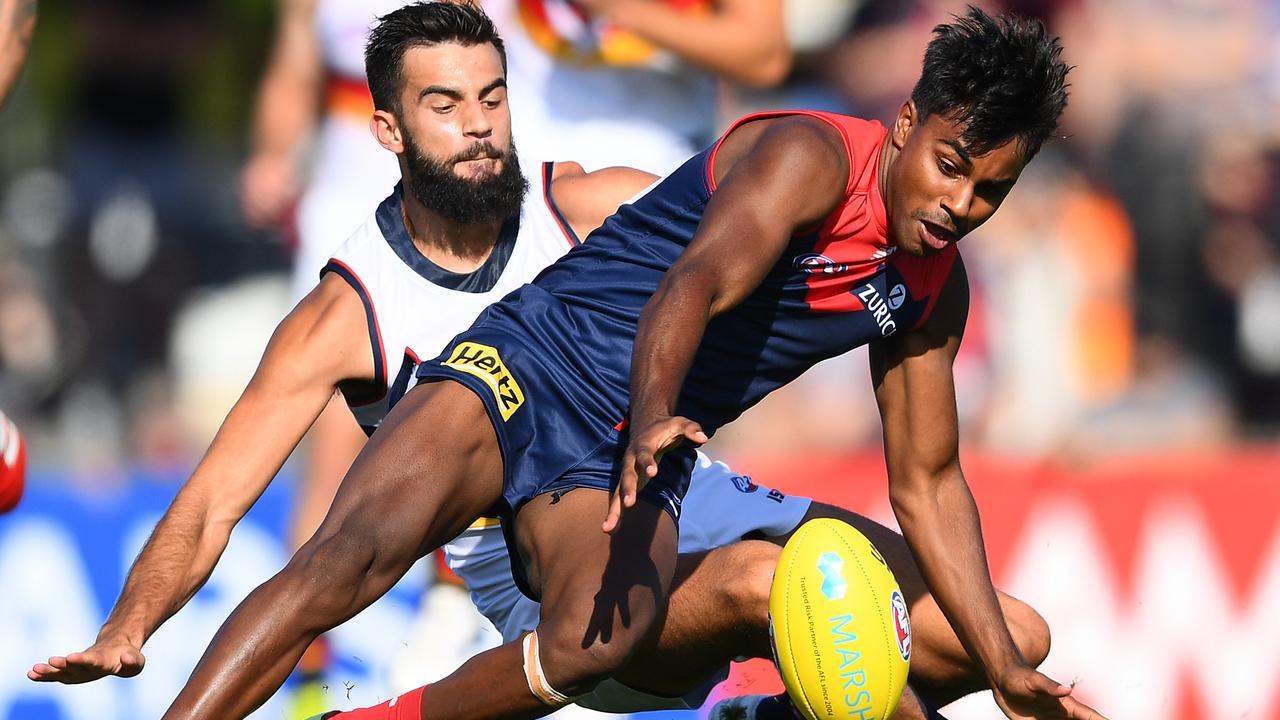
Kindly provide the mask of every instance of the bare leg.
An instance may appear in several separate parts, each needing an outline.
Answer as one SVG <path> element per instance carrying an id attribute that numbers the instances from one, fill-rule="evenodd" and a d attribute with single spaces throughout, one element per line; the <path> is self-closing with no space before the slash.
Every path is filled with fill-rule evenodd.
<path id="1" fill-rule="evenodd" d="M 805 518 L 830 517 L 839 519 L 855 527 L 872 541 L 890 566 L 908 602 L 913 634 L 913 644 L 909 682 L 925 701 L 936 707 L 940 707 L 968 694 L 989 688 L 989 684 L 978 665 L 970 658 L 927 588 L 906 542 L 901 535 L 869 519 L 839 507 L 814 502 Z M 1034 667 L 1043 662 L 1049 651 L 1050 635 L 1047 623 L 1027 604 L 1000 591 L 998 595 L 1002 610 L 1014 640 L 1025 660 Z M 780 544 L 785 542 L 786 537 L 774 539 Z"/>
<path id="2" fill-rule="evenodd" d="M 607 509 L 607 493 L 583 488 L 559 496 L 544 495 L 534 499 L 516 517 L 521 554 L 527 559 L 529 580 L 544 600 L 537 635 L 542 665 L 550 686 L 571 697 L 588 692 L 624 664 L 662 613 L 674 571 L 676 540 L 675 523 L 663 511 L 643 501 L 627 511 L 621 529 L 610 537 L 598 529 Z M 514 720 L 541 717 L 557 708 L 543 704 L 528 688 L 520 643 L 515 642 L 480 654 L 446 679 L 426 687 L 422 696 L 422 717 L 474 720 L 499 717 Z"/>
<path id="3" fill-rule="evenodd" d="M 321 527 L 280 573 L 253 592 L 227 620 L 165 718 L 201 718 L 221 720 L 244 717 L 278 689 L 304 650 L 317 635 L 341 623 L 382 595 L 418 558 L 457 535 L 501 497 L 502 468 L 495 434 L 479 399 L 467 389 L 453 382 L 437 382 L 415 388 L 401 401 L 353 465 Z"/>
<path id="4" fill-rule="evenodd" d="M 742 541 L 704 553 L 680 556 L 666 617 L 616 679 L 632 687 L 665 696 L 679 696 L 698 688 L 705 679 L 736 657 L 771 657 L 767 628 L 769 590 L 784 536 L 766 541 Z M 815 502 L 805 518 L 835 517 L 851 524 L 872 539 L 892 568 L 909 602 L 914 635 L 910 682 L 921 697 L 934 706 L 942 706 L 966 694 L 987 688 L 987 681 L 965 651 L 928 591 L 901 535 L 866 518 L 837 507 Z M 1028 661 L 1038 665 L 1048 653 L 1048 627 L 1027 604 L 1001 593 L 999 598 L 1017 644 Z"/>

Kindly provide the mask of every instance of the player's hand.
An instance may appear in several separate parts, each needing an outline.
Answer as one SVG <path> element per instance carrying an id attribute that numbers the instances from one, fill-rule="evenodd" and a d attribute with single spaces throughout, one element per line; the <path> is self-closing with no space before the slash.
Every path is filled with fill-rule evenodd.
<path id="1" fill-rule="evenodd" d="M 29 680 L 40 682 L 59 682 L 65 684 L 79 684 L 93 681 L 106 676 L 133 677 L 141 672 L 145 663 L 145 658 L 139 648 L 130 643 L 104 640 L 82 652 L 50 657 L 47 663 L 36 663 L 28 673 Z"/>
<path id="2" fill-rule="evenodd" d="M 708 439 L 698 423 L 680 416 L 658 418 L 645 424 L 643 428 L 632 426 L 630 443 L 624 455 L 619 480 L 610 493 L 609 511 L 602 528 L 607 533 L 612 533 L 618 528 L 623 509 L 634 506 L 638 493 L 658 472 L 658 464 L 663 454 L 686 440 L 698 445 L 705 443 Z"/>
<path id="3" fill-rule="evenodd" d="M 286 210 L 300 192 L 294 162 L 290 158 L 264 154 L 253 156 L 243 170 L 240 178 L 242 211 L 247 224 L 253 229 L 264 229 L 283 221 Z"/>
<path id="4" fill-rule="evenodd" d="M 1103 715 L 1071 697 L 1072 687 L 1061 684 L 1026 666 L 1013 666 L 1000 675 L 994 697 L 999 707 L 1011 720 L 1107 720 Z"/>

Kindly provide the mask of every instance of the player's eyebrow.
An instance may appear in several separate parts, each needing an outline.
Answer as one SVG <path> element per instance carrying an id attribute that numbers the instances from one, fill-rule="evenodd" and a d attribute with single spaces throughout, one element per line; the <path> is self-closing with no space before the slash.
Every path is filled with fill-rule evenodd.
<path id="1" fill-rule="evenodd" d="M 969 165 L 972 165 L 972 160 L 967 150 L 957 141 L 953 139 L 944 139 L 942 142 L 952 148 L 963 162 Z"/>
<path id="2" fill-rule="evenodd" d="M 424 88 L 419 95 L 420 100 L 430 95 L 437 94 L 442 95 L 454 101 L 460 101 L 464 98 L 464 94 L 456 88 L 438 85 L 431 85 Z M 505 78 L 496 78 L 478 92 L 478 97 L 483 97 L 497 88 L 508 86 Z"/>
<path id="3" fill-rule="evenodd" d="M 445 86 L 435 85 L 431 85 L 424 88 L 419 94 L 419 101 L 429 95 L 437 94 L 442 95 L 452 100 L 459 101 L 463 100 L 463 95 L 459 90 Z"/>

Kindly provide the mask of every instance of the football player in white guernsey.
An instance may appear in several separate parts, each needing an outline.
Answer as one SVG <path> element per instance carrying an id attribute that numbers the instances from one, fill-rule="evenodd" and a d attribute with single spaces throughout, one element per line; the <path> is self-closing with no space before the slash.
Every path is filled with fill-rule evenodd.
<path id="1" fill-rule="evenodd" d="M 297 442 L 334 393 L 340 391 L 364 426 L 372 430 L 405 389 L 416 358 L 432 356 L 490 302 L 550 264 L 654 178 L 636 170 L 613 168 L 587 174 L 572 163 L 544 165 L 524 179 L 511 140 L 497 37 L 479 40 L 468 37 L 422 38 L 403 51 L 402 84 L 424 88 L 416 113 L 376 112 L 371 125 L 380 143 L 399 157 L 403 182 L 333 257 L 316 288 L 281 322 L 255 375 L 201 462 L 156 528 L 129 574 L 122 594 L 91 648 L 34 665 L 30 679 L 74 683 L 142 671 L 144 641 L 201 587 L 225 547 L 231 530 L 265 489 Z M 665 622 L 633 661 L 635 683 L 651 694 L 608 680 L 578 702 L 606 711 L 623 712 L 696 706 L 733 657 L 769 657 L 767 600 L 780 542 L 807 517 L 834 516 L 850 522 L 874 540 L 894 569 L 910 602 L 914 627 L 912 687 L 929 702 L 939 705 L 986 684 L 930 598 L 901 537 L 876 523 L 835 507 L 774 493 L 701 456 L 682 513 L 677 579 Z M 481 522 L 449 545 L 450 562 L 472 591 L 473 600 L 510 641 L 536 627 L 539 607 L 516 589 L 500 530 Z M 1002 597 L 1003 609 L 1024 654 L 1035 663 L 1047 653 L 1048 629 L 1034 611 L 1015 599 Z M 464 5 L 413 6 L 404 12 L 476 14 Z M 927 717 L 911 695 L 897 717 Z"/>

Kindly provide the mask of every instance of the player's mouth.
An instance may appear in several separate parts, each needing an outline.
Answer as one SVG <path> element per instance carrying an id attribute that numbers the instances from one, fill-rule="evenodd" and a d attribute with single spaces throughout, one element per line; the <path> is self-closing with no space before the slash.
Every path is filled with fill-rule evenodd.
<path id="1" fill-rule="evenodd" d="M 936 224 L 922 220 L 921 223 L 922 232 L 921 232 L 923 243 L 927 246 L 935 250 L 942 250 L 959 239 L 956 233 Z"/>

